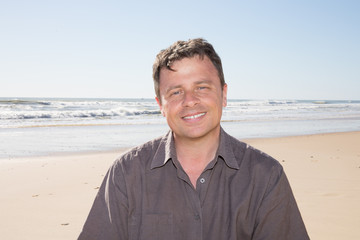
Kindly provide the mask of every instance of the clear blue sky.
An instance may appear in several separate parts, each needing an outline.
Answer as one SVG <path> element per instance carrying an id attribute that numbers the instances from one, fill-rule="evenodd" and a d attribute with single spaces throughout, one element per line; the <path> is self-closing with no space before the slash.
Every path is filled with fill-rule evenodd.
<path id="1" fill-rule="evenodd" d="M 360 1 L 319 1 L 315 0 L 295 1 L 209 1 L 202 0 L 164 1 L 79 1 L 75 0 L 49 1 L 26 1 L 9 0 L 0 2 L 0 97 L 139 97 L 152 98 L 154 94 L 152 80 L 152 65 L 157 53 L 177 40 L 184 40 L 201 36 L 211 42 L 222 59 L 226 80 L 229 86 L 228 98 L 236 99 L 360 99 Z"/>

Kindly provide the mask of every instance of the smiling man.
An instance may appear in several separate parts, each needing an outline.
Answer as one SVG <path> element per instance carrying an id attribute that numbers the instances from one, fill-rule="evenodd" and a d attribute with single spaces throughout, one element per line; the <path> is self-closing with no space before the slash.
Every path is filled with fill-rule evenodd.
<path id="1" fill-rule="evenodd" d="M 178 41 L 158 54 L 153 67 L 153 75 L 157 103 L 171 130 L 164 136 L 132 149 L 120 157 L 109 170 L 99 191 L 79 239 L 148 239 L 196 240 L 275 239 L 309 239 L 289 184 L 281 166 L 276 160 L 228 135 L 221 127 L 220 122 L 223 108 L 227 103 L 227 89 L 220 59 L 211 44 L 202 39 L 193 39 L 188 41 Z"/>

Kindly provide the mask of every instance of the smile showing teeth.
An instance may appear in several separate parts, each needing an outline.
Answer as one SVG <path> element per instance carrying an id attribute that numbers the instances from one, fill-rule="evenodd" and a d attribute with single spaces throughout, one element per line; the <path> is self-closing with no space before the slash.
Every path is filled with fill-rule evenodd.
<path id="1" fill-rule="evenodd" d="M 195 119 L 205 115 L 205 113 L 202 113 L 198 114 L 190 116 L 183 117 L 183 119 Z"/>

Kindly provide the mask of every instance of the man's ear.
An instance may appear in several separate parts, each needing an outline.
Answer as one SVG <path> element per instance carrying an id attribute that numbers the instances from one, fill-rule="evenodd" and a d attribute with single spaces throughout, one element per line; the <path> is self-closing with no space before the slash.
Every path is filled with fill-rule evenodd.
<path id="1" fill-rule="evenodd" d="M 164 117 L 165 117 L 165 113 L 164 113 L 160 99 L 157 97 L 155 97 L 156 101 L 159 106 L 161 112 Z"/>
<path id="2" fill-rule="evenodd" d="M 222 98 L 223 103 L 223 107 L 226 107 L 227 105 L 227 84 L 224 84 L 222 91 L 222 96 L 223 100 Z"/>

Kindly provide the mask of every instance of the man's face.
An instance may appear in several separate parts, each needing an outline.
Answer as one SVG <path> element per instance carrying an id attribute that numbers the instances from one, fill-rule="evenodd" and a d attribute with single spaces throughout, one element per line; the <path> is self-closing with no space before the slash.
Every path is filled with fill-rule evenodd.
<path id="1" fill-rule="evenodd" d="M 160 99 L 156 99 L 160 107 L 162 114 L 166 117 L 168 125 L 173 131 L 175 139 L 179 138 L 191 140 L 199 139 L 208 136 L 218 137 L 220 129 L 220 123 L 222 112 L 222 108 L 226 106 L 227 102 L 227 84 L 222 90 L 218 72 L 208 57 L 205 56 L 202 61 L 200 57 L 196 56 L 192 58 L 187 58 L 174 62 L 171 67 L 174 71 L 169 70 L 165 68 L 161 69 L 160 74 Z"/>

